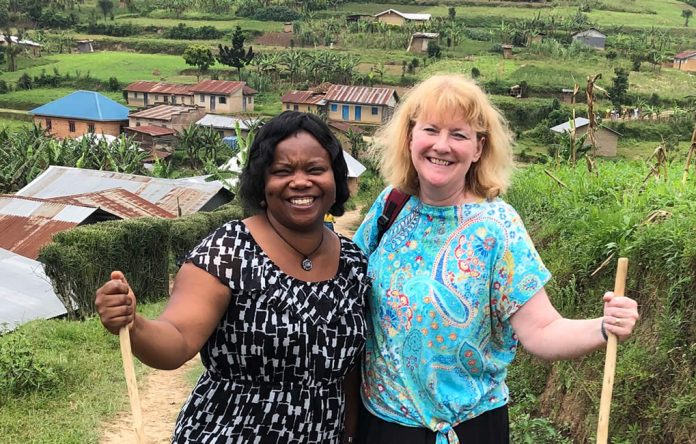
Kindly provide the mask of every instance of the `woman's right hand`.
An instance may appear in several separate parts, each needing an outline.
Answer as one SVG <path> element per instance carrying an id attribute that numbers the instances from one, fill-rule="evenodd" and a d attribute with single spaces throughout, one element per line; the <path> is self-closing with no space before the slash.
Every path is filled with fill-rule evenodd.
<path id="1" fill-rule="evenodd" d="M 117 335 L 122 327 L 130 325 L 134 323 L 136 310 L 136 298 L 125 277 L 121 271 L 112 271 L 111 276 L 111 280 L 106 283 L 96 291 L 95 305 L 101 321 L 104 327 L 113 334 Z"/>

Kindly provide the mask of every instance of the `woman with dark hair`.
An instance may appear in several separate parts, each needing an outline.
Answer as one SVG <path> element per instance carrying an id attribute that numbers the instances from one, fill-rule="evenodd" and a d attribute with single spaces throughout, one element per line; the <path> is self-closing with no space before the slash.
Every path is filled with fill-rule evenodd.
<path id="1" fill-rule="evenodd" d="M 133 352 L 141 361 L 156 368 L 175 369 L 199 352 L 206 368 L 177 419 L 172 442 L 261 443 L 349 443 L 357 425 L 358 381 L 357 365 L 365 342 L 364 298 L 369 290 L 365 258 L 353 243 L 323 226 L 324 213 L 342 215 L 348 195 L 347 170 L 340 144 L 322 121 L 308 113 L 286 112 L 268 121 L 254 140 L 240 180 L 240 197 L 251 216 L 243 220 L 233 220 L 216 230 L 191 251 L 176 277 L 169 304 L 156 321 L 135 313 L 136 299 L 121 272 L 112 272 L 111 280 L 98 290 L 95 303 L 103 325 L 114 334 L 129 324 Z"/>

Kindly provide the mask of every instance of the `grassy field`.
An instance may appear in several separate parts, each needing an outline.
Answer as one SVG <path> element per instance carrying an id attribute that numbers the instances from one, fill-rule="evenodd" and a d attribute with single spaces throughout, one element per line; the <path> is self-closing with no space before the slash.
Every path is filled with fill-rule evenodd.
<path id="1" fill-rule="evenodd" d="M 0 434 L 4 443 L 12 444 L 27 443 L 97 443 L 101 432 L 100 425 L 103 420 L 128 407 L 127 393 L 120 354 L 118 337 L 107 333 L 95 317 L 82 322 L 74 322 L 59 320 L 35 321 L 21 327 L 16 333 L 0 337 L 0 353 L 9 354 L 29 353 L 33 360 L 33 364 L 53 374 L 44 385 L 33 390 L 27 389 L 8 397 L 6 392 L 0 394 Z M 164 302 L 156 304 L 138 304 L 139 311 L 150 317 L 156 316 L 163 308 Z M 136 360 L 136 372 L 141 375 L 148 370 Z M 16 365 L 26 361 L 16 360 Z"/>
<path id="2" fill-rule="evenodd" d="M 13 119 L 12 118 L 0 117 L 0 130 L 4 129 L 8 129 L 13 130 L 25 127 L 29 127 L 33 124 L 28 121 Z"/>
<path id="3" fill-rule="evenodd" d="M 684 20 L 681 16 L 681 11 L 691 7 L 677 0 L 633 0 L 629 2 L 618 0 L 608 0 L 603 2 L 609 10 L 603 9 L 594 9 L 587 14 L 591 21 L 601 26 L 662 27 L 683 27 Z M 455 6 L 458 16 L 465 16 L 471 18 L 481 17 L 487 19 L 494 17 L 510 20 L 524 18 L 530 19 L 540 13 L 544 15 L 567 16 L 574 15 L 577 11 L 577 4 L 569 5 L 568 2 L 560 1 L 538 7 L 518 7 L 478 6 L 469 6 L 466 1 L 462 1 L 460 5 Z M 414 5 L 384 4 L 367 4 L 351 2 L 340 6 L 338 10 L 347 12 L 375 14 L 390 9 L 394 9 L 404 12 L 414 12 L 429 13 L 434 16 L 447 17 L 449 6 L 434 6 L 430 7 Z M 616 10 L 624 10 L 633 12 L 620 12 Z"/>
<path id="4" fill-rule="evenodd" d="M 190 27 L 212 26 L 222 31 L 233 31 L 237 25 L 244 30 L 251 30 L 267 32 L 274 31 L 278 32 L 282 30 L 283 24 L 279 22 L 250 20 L 248 19 L 235 19 L 220 21 L 211 20 L 171 19 L 144 17 L 134 17 L 118 18 L 117 16 L 116 22 L 123 23 L 131 23 L 135 25 L 146 26 L 155 26 L 163 28 L 169 28 L 176 27 L 178 24 L 183 23 Z"/>
<path id="5" fill-rule="evenodd" d="M 39 88 L 41 89 L 21 90 L 0 95 L 0 108 L 8 108 L 24 110 L 29 110 L 35 108 L 44 104 L 62 97 L 76 91 L 72 88 Z M 121 92 L 111 92 L 101 91 L 100 93 L 120 103 L 125 104 Z"/>

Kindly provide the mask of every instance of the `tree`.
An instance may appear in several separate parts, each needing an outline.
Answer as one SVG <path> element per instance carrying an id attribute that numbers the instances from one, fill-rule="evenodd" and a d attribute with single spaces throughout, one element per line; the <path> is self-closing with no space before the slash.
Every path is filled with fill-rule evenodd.
<path id="1" fill-rule="evenodd" d="M 448 17 L 450 20 L 454 20 L 456 16 L 456 9 L 453 7 L 449 7 L 448 10 Z"/>
<path id="2" fill-rule="evenodd" d="M 105 21 L 106 20 L 108 15 L 113 11 L 114 5 L 112 1 L 113 0 L 98 0 L 97 4 L 104 16 Z"/>
<path id="3" fill-rule="evenodd" d="M 238 79 L 241 80 L 241 68 L 242 68 L 250 63 L 254 57 L 253 49 L 250 45 L 248 51 L 244 51 L 244 44 L 245 38 L 240 27 L 238 25 L 232 35 L 232 46 L 230 47 L 219 44 L 219 54 L 217 57 L 217 61 L 221 64 L 237 68 L 238 74 Z"/>
<path id="4" fill-rule="evenodd" d="M 629 74 L 624 68 L 614 68 L 615 76 L 612 80 L 612 86 L 608 90 L 612 103 L 617 110 L 621 111 L 621 106 L 625 101 L 626 94 L 629 86 Z"/>
<path id="5" fill-rule="evenodd" d="M 198 45 L 189 45 L 185 50 L 183 56 L 186 64 L 197 67 L 199 71 L 197 78 L 200 79 L 200 75 L 206 72 L 209 68 L 211 66 L 215 64 L 215 58 L 211 50 L 207 47 L 203 45 Z"/>
<path id="6" fill-rule="evenodd" d="M 684 26 L 687 27 L 688 27 L 688 23 L 693 14 L 693 11 L 688 9 L 683 9 L 685 10 L 682 10 L 681 16 L 685 18 L 685 22 Z"/>
<path id="7" fill-rule="evenodd" d="M 4 48 L 4 52 L 7 59 L 7 72 L 13 72 L 17 70 L 16 61 L 16 57 L 22 52 L 23 48 L 18 43 L 23 37 L 23 32 L 18 30 L 16 37 L 16 43 L 13 41 L 11 31 L 10 33 L 9 27 L 6 31 L 2 32 L 2 34 L 5 40 L 6 44 Z"/>

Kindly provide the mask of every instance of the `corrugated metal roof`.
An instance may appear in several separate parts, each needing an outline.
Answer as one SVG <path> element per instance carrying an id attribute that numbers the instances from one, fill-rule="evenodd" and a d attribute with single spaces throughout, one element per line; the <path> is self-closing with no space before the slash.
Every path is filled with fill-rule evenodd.
<path id="1" fill-rule="evenodd" d="M 209 80 L 204 80 L 191 87 L 191 91 L 195 93 L 208 93 L 229 94 L 234 92 L 245 85 L 245 82 L 237 81 L 217 80 L 207 79 Z"/>
<path id="2" fill-rule="evenodd" d="M 420 32 L 412 33 L 412 37 L 417 38 L 421 38 L 434 39 L 439 37 L 439 33 Z"/>
<path id="3" fill-rule="evenodd" d="M 431 20 L 431 14 L 425 13 L 403 13 L 399 11 L 392 9 L 387 10 L 374 15 L 374 17 L 378 17 L 385 14 L 394 13 L 408 20 L 414 20 L 418 21 L 425 20 Z"/>
<path id="4" fill-rule="evenodd" d="M 137 81 L 126 86 L 125 91 L 140 92 L 185 95 L 192 95 L 191 88 L 195 85 L 189 84 L 178 84 L 162 82 L 146 81 Z"/>
<path id="5" fill-rule="evenodd" d="M 16 194 L 23 196 L 33 196 L 41 198 L 49 198 L 96 192 L 114 188 L 122 188 L 133 193 L 173 214 L 178 214 L 177 209 L 179 205 L 183 214 L 190 214 L 198 211 L 220 192 L 229 194 L 220 181 L 207 182 L 190 180 L 186 178 L 178 179 L 165 179 L 114 172 L 74 168 L 58 166 L 51 166 Z M 177 205 L 177 196 L 179 200 Z"/>
<path id="6" fill-rule="evenodd" d="M 75 227 L 83 222 L 97 211 L 96 207 L 47 201 L 39 199 L 14 195 L 0 195 L 0 247 L 7 249 L 23 256 L 35 259 L 40 248 L 51 240 L 54 234 Z"/>
<path id="7" fill-rule="evenodd" d="M 555 126 L 549 129 L 557 133 L 570 132 L 570 122 L 565 122 Z M 581 128 L 589 124 L 589 119 L 582 117 L 577 117 L 574 123 L 576 129 Z"/>
<path id="8" fill-rule="evenodd" d="M 294 90 L 285 93 L 281 98 L 281 103 L 308 104 L 325 105 L 326 101 L 323 93 L 316 93 L 312 91 L 304 91 Z"/>
<path id="9" fill-rule="evenodd" d="M 135 112 L 130 114 L 129 117 L 134 118 L 152 119 L 157 120 L 170 121 L 175 116 L 197 110 L 193 107 L 170 105 L 159 105 L 144 110 Z"/>
<path id="10" fill-rule="evenodd" d="M 174 129 L 156 126 L 150 125 L 146 125 L 144 126 L 140 126 L 128 127 L 124 129 L 134 132 L 146 134 L 154 137 L 168 135 L 172 135 L 177 133 Z"/>
<path id="11" fill-rule="evenodd" d="M 51 282 L 45 274 L 41 263 L 0 248 L 0 332 L 6 330 L 12 330 L 22 324 L 35 319 L 47 319 L 66 314 L 66 310 L 54 292 Z"/>
<path id="12" fill-rule="evenodd" d="M 394 88 L 381 88 L 362 86 L 332 85 L 328 90 L 325 97 L 327 102 L 355 103 L 365 105 L 387 105 L 392 97 L 396 94 Z"/>
<path id="13" fill-rule="evenodd" d="M 260 119 L 248 118 L 241 118 L 212 114 L 206 114 L 203 118 L 196 122 L 196 125 L 203 126 L 212 126 L 213 128 L 234 130 L 237 122 L 239 122 L 240 128 L 242 130 L 247 130 L 254 125 L 260 123 Z"/>
<path id="14" fill-rule="evenodd" d="M 347 134 L 350 130 L 358 134 L 362 134 L 366 131 L 356 125 L 352 125 L 346 122 L 333 121 L 328 122 L 329 127 L 333 128 L 341 132 Z"/>
<path id="15" fill-rule="evenodd" d="M 88 193 L 69 196 L 49 198 L 53 201 L 67 204 L 86 205 L 99 208 L 124 219 L 143 217 L 151 217 L 174 218 L 174 214 L 166 211 L 135 194 L 126 190 L 119 188 L 115 188 L 93 193 Z"/>
<path id="16" fill-rule="evenodd" d="M 594 28 L 590 28 L 590 29 L 574 34 L 573 37 L 605 37 L 607 36 Z"/>
<path id="17" fill-rule="evenodd" d="M 245 84 L 243 87 L 243 95 L 254 95 L 258 93 L 259 92 Z"/>
<path id="18" fill-rule="evenodd" d="M 127 120 L 129 111 L 128 108 L 99 93 L 92 91 L 75 91 L 75 92 L 29 111 L 29 114 L 54 117 L 71 118 L 98 121 L 114 121 Z"/>
<path id="19" fill-rule="evenodd" d="M 674 57 L 674 59 L 687 59 L 696 56 L 696 50 L 689 50 L 678 53 Z"/>

